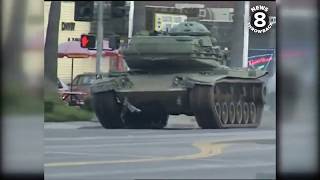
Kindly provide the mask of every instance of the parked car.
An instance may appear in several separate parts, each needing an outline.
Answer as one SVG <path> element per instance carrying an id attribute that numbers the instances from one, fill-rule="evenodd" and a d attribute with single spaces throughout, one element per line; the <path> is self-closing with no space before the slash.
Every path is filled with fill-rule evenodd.
<path id="1" fill-rule="evenodd" d="M 57 80 L 58 88 L 58 92 L 59 98 L 63 99 L 61 100 L 66 100 L 66 94 L 69 90 L 70 91 L 69 87 L 62 81 L 58 78 Z"/>
<path id="2" fill-rule="evenodd" d="M 72 82 L 72 92 L 80 92 L 83 94 L 78 94 L 71 96 L 74 98 L 71 102 L 71 105 L 77 105 L 82 106 L 86 105 L 86 100 L 87 102 L 90 98 L 90 87 L 96 79 L 96 73 L 82 73 L 84 74 L 80 74 L 75 77 Z M 109 74 L 107 73 L 102 73 L 102 77 L 105 77 Z M 71 82 L 69 85 L 70 89 L 71 87 Z"/>
<path id="3" fill-rule="evenodd" d="M 96 79 L 96 73 L 82 73 L 84 74 L 80 74 L 75 77 L 72 82 L 72 90 L 75 91 L 79 91 L 83 92 L 90 93 L 90 87 Z M 103 74 L 103 78 L 104 77 L 108 74 L 106 73 Z M 71 87 L 71 84 L 69 84 L 69 87 Z"/>
<path id="4" fill-rule="evenodd" d="M 81 96 L 86 95 L 87 93 L 79 91 L 71 91 L 69 86 L 64 83 L 63 81 L 58 78 L 58 90 L 59 98 L 65 102 L 70 105 L 75 105 L 80 106 L 84 104 L 84 102 L 78 97 Z"/>

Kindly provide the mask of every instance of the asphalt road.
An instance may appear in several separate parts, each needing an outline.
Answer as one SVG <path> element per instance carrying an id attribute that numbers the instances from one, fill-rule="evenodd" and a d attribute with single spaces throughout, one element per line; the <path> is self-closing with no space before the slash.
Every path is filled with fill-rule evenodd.
<path id="1" fill-rule="evenodd" d="M 79 180 L 112 179 L 171 179 L 175 178 L 184 179 L 219 179 L 226 178 L 230 179 L 275 178 L 276 166 L 275 129 L 263 126 L 257 129 L 237 129 L 215 130 L 205 130 L 199 129 L 191 117 L 183 116 L 170 117 L 168 128 L 161 130 L 132 130 L 128 129 L 116 130 L 108 130 L 104 129 L 96 122 L 85 123 L 81 125 L 81 123 L 49 124 L 45 124 L 45 161 L 44 166 L 46 179 L 75 179 Z"/>

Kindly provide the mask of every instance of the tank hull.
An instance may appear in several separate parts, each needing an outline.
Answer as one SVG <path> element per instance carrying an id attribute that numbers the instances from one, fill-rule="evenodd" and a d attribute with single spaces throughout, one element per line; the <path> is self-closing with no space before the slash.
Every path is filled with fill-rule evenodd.
<path id="1" fill-rule="evenodd" d="M 91 89 L 94 101 L 97 105 L 109 101 L 115 100 L 114 106 L 118 106 L 118 112 L 115 116 L 122 122 L 122 128 L 138 128 L 142 127 L 147 128 L 152 128 L 146 124 L 153 122 L 154 113 L 159 111 L 166 116 L 183 114 L 193 116 L 195 116 L 200 127 L 205 128 L 229 128 L 256 127 L 260 124 L 265 95 L 264 93 L 265 89 L 263 82 L 257 78 L 237 78 L 223 74 L 212 75 L 195 73 L 182 73 L 166 74 L 131 74 L 98 81 Z M 130 120 L 130 118 L 145 111 L 149 117 L 141 124 L 137 123 L 142 117 Z M 237 105 L 242 106 L 239 111 L 241 115 L 236 116 L 237 110 Z M 100 121 L 104 121 L 105 117 L 98 117 Z M 129 121 L 133 122 L 134 125 L 128 126 Z M 99 110 L 95 108 L 97 115 Z M 154 109 L 147 109 L 152 106 Z M 102 97 L 104 93 L 107 97 Z M 221 109 L 226 106 L 226 110 Z M 120 85 L 116 83 L 121 81 Z M 108 109 L 102 110 L 108 112 Z M 164 124 L 168 121 L 166 118 Z M 101 106 L 107 107 L 106 104 Z"/>

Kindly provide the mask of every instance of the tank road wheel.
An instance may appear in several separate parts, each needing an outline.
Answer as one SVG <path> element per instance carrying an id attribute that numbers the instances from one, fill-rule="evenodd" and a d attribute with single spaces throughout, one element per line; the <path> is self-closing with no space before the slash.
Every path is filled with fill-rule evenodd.
<path id="1" fill-rule="evenodd" d="M 246 101 L 243 105 L 243 122 L 244 124 L 248 124 L 249 120 L 249 106 L 247 102 Z"/>
<path id="2" fill-rule="evenodd" d="M 103 127 L 107 129 L 112 129 L 121 128 L 125 127 L 121 120 L 120 116 L 121 112 L 121 107 L 116 102 L 116 98 L 113 92 L 109 91 L 110 92 L 105 92 L 93 94 L 93 107 L 98 119 Z"/>
<path id="3" fill-rule="evenodd" d="M 221 119 L 221 106 L 219 102 L 216 102 L 215 107 L 215 112 L 218 120 L 220 121 Z"/>
<path id="4" fill-rule="evenodd" d="M 169 115 L 164 107 L 160 104 L 154 103 L 156 104 L 150 104 L 152 105 L 148 106 L 150 108 L 148 112 L 152 117 L 149 121 L 150 124 L 149 125 L 151 129 L 160 129 L 164 128 L 167 124 L 169 116 Z"/>
<path id="5" fill-rule="evenodd" d="M 253 103 L 255 102 L 251 102 L 249 107 L 250 111 L 249 115 L 250 113 L 250 122 L 252 123 L 256 123 L 256 119 L 257 115 L 256 112 L 257 114 L 256 105 Z"/>
<path id="6" fill-rule="evenodd" d="M 162 113 L 158 113 L 160 114 L 156 117 L 153 117 L 152 121 L 151 119 L 151 123 L 150 128 L 153 129 L 162 129 L 166 126 L 168 121 L 169 115 L 169 114 L 164 112 Z"/>
<path id="7" fill-rule="evenodd" d="M 228 110 L 228 106 L 226 102 L 225 101 L 222 105 L 222 109 L 221 118 L 223 124 L 227 124 L 228 122 L 228 117 L 229 111 Z"/>
<path id="8" fill-rule="evenodd" d="M 232 101 L 229 105 L 229 122 L 232 124 L 234 124 L 236 117 L 236 113 L 235 106 L 233 102 Z"/>
<path id="9" fill-rule="evenodd" d="M 241 124 L 242 120 L 242 115 L 243 117 L 242 110 L 243 109 L 242 106 L 241 102 L 238 102 L 236 106 L 236 122 L 239 124 Z"/>
<path id="10" fill-rule="evenodd" d="M 164 106 L 159 106 L 156 104 L 149 104 L 141 107 L 138 107 L 142 110 L 141 112 L 137 112 L 131 113 L 130 112 L 126 113 L 125 117 L 124 117 L 126 125 L 128 128 L 137 129 L 160 129 L 164 128 L 167 124 L 168 119 L 169 115 L 168 114 L 163 107 Z"/>
<path id="11" fill-rule="evenodd" d="M 125 121 L 126 128 L 133 129 L 140 129 L 149 128 L 146 125 L 146 124 L 142 118 L 141 112 L 128 112 L 124 115 L 123 119 L 124 117 L 124 123 Z"/>
<path id="12" fill-rule="evenodd" d="M 214 99 L 214 90 L 213 86 L 204 86 L 196 85 L 190 92 L 190 106 L 194 113 L 197 122 L 200 127 L 204 129 L 218 129 L 223 128 L 223 124 L 222 121 L 223 115 L 227 117 L 223 118 L 228 118 L 228 108 L 224 109 L 224 113 L 223 110 L 223 105 L 218 102 Z"/>

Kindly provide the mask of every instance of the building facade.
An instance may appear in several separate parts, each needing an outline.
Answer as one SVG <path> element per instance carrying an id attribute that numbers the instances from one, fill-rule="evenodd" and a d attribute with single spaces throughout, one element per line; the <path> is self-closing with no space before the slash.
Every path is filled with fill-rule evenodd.
<path id="1" fill-rule="evenodd" d="M 91 22 L 74 21 L 74 17 L 75 3 L 74 1 L 61 1 L 61 10 L 59 28 L 59 41 L 58 39 L 59 44 L 71 41 L 75 41 L 80 39 L 81 34 L 86 34 L 91 33 Z M 88 58 L 74 58 L 74 68 L 73 77 L 79 74 L 86 72 L 96 72 L 96 57 L 92 57 Z M 71 80 L 71 59 L 67 58 L 57 58 L 57 75 L 60 79 L 66 83 L 69 83 Z M 51 2 L 46 0 L 44 3 L 44 28 L 45 34 L 47 28 L 49 11 Z M 109 63 L 108 59 L 103 59 L 101 63 L 101 72 L 108 72 L 109 68 Z"/>

